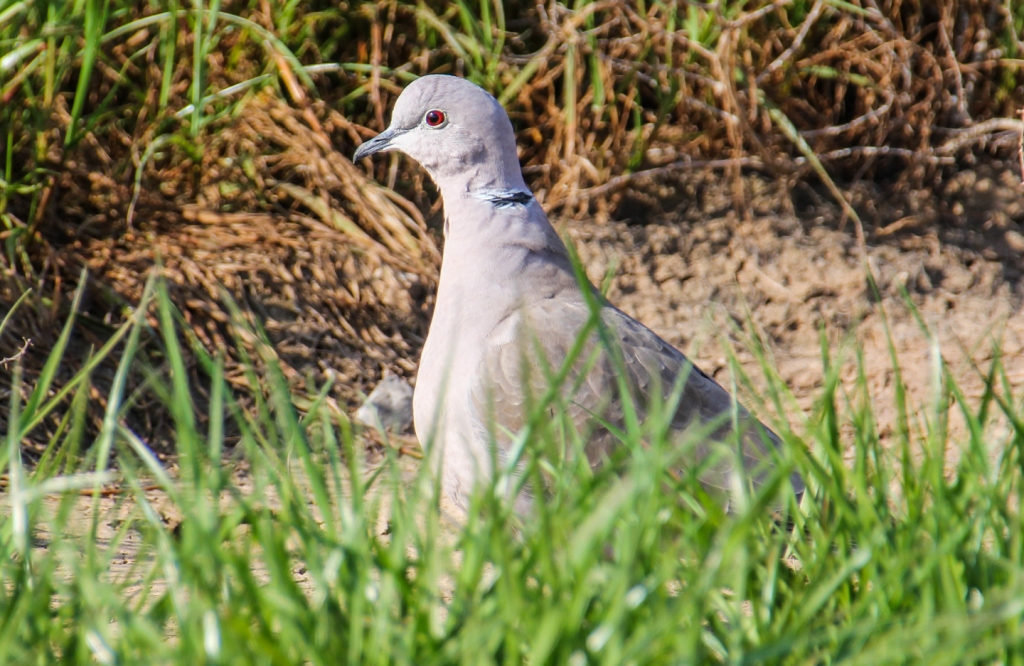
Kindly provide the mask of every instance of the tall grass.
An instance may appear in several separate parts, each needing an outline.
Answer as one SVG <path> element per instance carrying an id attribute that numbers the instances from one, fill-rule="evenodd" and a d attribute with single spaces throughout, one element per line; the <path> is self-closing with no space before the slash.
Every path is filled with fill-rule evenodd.
<path id="1" fill-rule="evenodd" d="M 10 394 L 0 544 L 0 659 L 4 663 L 221 663 L 225 664 L 448 663 L 615 664 L 638 663 L 1020 663 L 1024 656 L 1024 538 L 1020 509 L 1024 423 L 1021 396 L 1011 394 L 998 353 L 986 373 L 988 389 L 978 403 L 967 403 L 933 342 L 932 394 L 927 405 L 910 405 L 893 355 L 899 424 L 892 446 L 882 446 L 864 372 L 850 385 L 839 382 L 840 365 L 859 361 L 855 347 L 836 354 L 823 346 L 825 382 L 806 418 L 791 429 L 777 423 L 785 442 L 782 458 L 808 481 L 809 491 L 797 506 L 784 472 L 726 514 L 691 475 L 676 478 L 658 419 L 623 433 L 628 457 L 621 475 L 545 455 L 562 432 L 559 417 L 538 420 L 524 443 L 528 460 L 550 483 L 526 519 L 512 512 L 501 479 L 477 493 L 460 528 L 447 524 L 427 465 L 414 472 L 388 447 L 381 463 L 367 468 L 357 435 L 322 403 L 328 386 L 300 414 L 265 342 L 247 369 L 257 391 L 246 409 L 225 381 L 222 357 L 204 355 L 206 385 L 190 385 L 181 362 L 183 332 L 163 285 L 152 282 L 138 313 L 153 311 L 167 360 L 163 368 L 146 368 L 150 388 L 169 405 L 179 457 L 173 474 L 121 420 L 124 384 L 115 381 L 97 442 L 84 440 L 88 376 L 69 402 L 67 424 L 45 459 L 32 469 L 22 463 L 18 446 L 39 407 L 21 403 L 16 369 Z M 120 368 L 128 369 L 146 317 L 139 313 L 125 327 Z M 949 439 L 950 411 L 959 410 L 968 426 L 963 442 Z M 191 399 L 198 389 L 208 396 L 209 411 L 199 420 Z M 770 381 L 765 400 L 786 404 L 786 388 Z M 237 335 L 260 341 L 262 334 L 235 317 Z M 782 507 L 791 524 L 780 523 L 771 507 Z"/>
<path id="2" fill-rule="evenodd" d="M 10 360 L 6 439 L 0 449 L 0 663 L 591 663 L 1024 663 L 1021 494 L 1024 409 L 995 353 L 980 402 L 967 402 L 932 341 L 933 381 L 929 404 L 910 404 L 893 357 L 899 420 L 892 446 L 882 446 L 864 371 L 851 386 L 838 380 L 843 363 L 861 363 L 855 348 L 836 355 L 824 344 L 825 385 L 804 422 L 778 429 L 786 441 L 785 460 L 808 481 L 810 490 L 797 507 L 784 474 L 725 513 L 692 476 L 676 477 L 658 418 L 624 434 L 625 469 L 619 475 L 572 463 L 541 465 L 561 435 L 560 418 L 538 419 L 524 444 L 533 475 L 549 486 L 526 521 L 510 510 L 500 480 L 476 494 L 463 527 L 453 531 L 443 518 L 433 478 L 385 448 L 384 460 L 368 472 L 358 435 L 326 405 L 329 383 L 312 396 L 296 395 L 280 374 L 270 345 L 238 315 L 231 320 L 251 395 L 225 381 L 225 359 L 194 343 L 161 283 L 151 283 L 140 303 L 68 380 L 57 382 L 86 284 L 79 280 L 66 325 L 31 378 Z M 103 234 L 130 231 L 137 192 L 157 184 L 177 206 L 184 203 L 217 123 L 244 110 L 252 92 L 271 85 L 302 109 L 325 88 L 343 114 L 371 127 L 383 122 L 388 97 L 413 76 L 437 69 L 462 73 L 497 93 L 529 140 L 524 159 L 551 202 L 577 189 L 652 166 L 646 154 L 653 141 L 687 156 L 723 157 L 762 169 L 773 145 L 793 160 L 771 168 L 819 167 L 862 148 L 943 164 L 986 132 L 969 135 L 945 154 L 930 139 L 893 129 L 952 121 L 942 95 L 958 76 L 977 76 L 978 118 L 1004 114 L 1017 101 L 1020 9 L 1012 5 L 994 38 L 1004 51 L 973 63 L 974 71 L 936 61 L 937 28 L 923 47 L 871 3 L 795 2 L 767 11 L 734 1 L 709 5 L 648 2 L 529 6 L 497 1 L 376 5 L 265 3 L 0 0 L 0 229 L 5 276 L 46 287 L 56 282 L 47 246 L 75 238 L 92 215 L 105 214 Z M 139 396 L 125 393 L 130 372 L 168 407 L 177 466 L 170 472 L 122 418 Z M 61 416 L 39 461 L 26 465 L 20 444 L 54 413 Z M 99 174 L 121 186 L 119 204 L 96 199 L 88 179 Z M 886 35 L 882 68 L 854 44 L 876 31 Z M 104 361 L 118 366 L 108 392 L 99 396 L 92 375 Z M 782 412 L 791 397 L 776 379 L 762 398 Z M 142 334 L 162 345 L 160 368 L 138 353 Z M 975 11 L 954 43 L 983 42 Z M 930 75 L 887 78 L 913 56 Z M 185 371 L 185 355 L 200 358 L 207 379 L 197 385 Z M 967 425 L 964 441 L 951 441 L 947 424 L 954 409 Z M 203 393 L 206 413 L 198 414 L 192 398 Z M 1000 3 L 964 3 L 995 12 Z"/>
<path id="3" fill-rule="evenodd" d="M 1021 103 L 1020 8 L 991 0 L 946 1 L 927 7 L 869 0 L 762 3 L 737 0 L 712 4 L 580 1 L 563 5 L 481 0 L 376 5 L 331 3 L 107 0 L 1 0 L 0 9 L 0 214 L 7 266 L 32 279 L 42 261 L 39 249 L 63 230 L 68 214 L 79 223 L 95 212 L 56 197 L 61 191 L 90 188 L 87 173 L 100 173 L 137 191 L 149 180 L 180 205 L 192 195 L 190 169 L 199 164 L 217 121 L 242 113 L 253 92 L 270 85 L 301 109 L 321 95 L 352 121 L 381 131 L 390 100 L 409 79 L 435 70 L 462 74 L 489 89 L 508 107 L 523 134 L 524 160 L 550 206 L 600 198 L 627 182 L 634 171 L 689 169 L 694 159 L 791 175 L 811 173 L 828 183 L 831 171 L 854 175 L 876 163 L 933 167 L 954 164 L 958 154 L 989 144 L 1015 151 L 1015 113 Z M 130 212 L 116 207 L 104 227 L 118 234 Z M 337 139 L 349 144 L 361 134 L 346 128 Z M 833 194 L 851 217 L 857 215 L 833 186 Z M 400 183 L 409 195 L 417 185 Z M 73 175 L 71 188 L 59 175 Z M 315 113 L 306 119 L 319 129 Z"/>

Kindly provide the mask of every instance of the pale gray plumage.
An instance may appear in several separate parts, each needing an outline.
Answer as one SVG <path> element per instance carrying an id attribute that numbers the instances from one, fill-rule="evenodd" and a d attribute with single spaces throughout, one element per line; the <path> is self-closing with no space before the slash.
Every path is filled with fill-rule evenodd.
<path id="1" fill-rule="evenodd" d="M 444 488 L 461 505 L 478 479 L 491 474 L 492 459 L 503 460 L 508 439 L 500 434 L 520 428 L 527 392 L 540 393 L 540 371 L 523 378 L 524 354 L 529 358 L 539 346 L 553 368 L 562 362 L 591 314 L 564 245 L 522 178 L 512 126 L 505 111 L 490 94 L 468 81 L 450 76 L 425 76 L 410 84 L 397 99 L 389 128 L 357 149 L 354 160 L 389 149 L 402 151 L 424 166 L 440 190 L 445 210 L 445 245 L 435 310 L 421 358 L 413 401 L 415 431 L 424 447 L 439 447 Z M 641 409 L 657 394 L 669 392 L 681 373 L 687 377 L 672 427 L 680 429 L 732 413 L 733 401 L 723 388 L 694 366 L 681 353 L 638 322 L 602 300 L 600 317 L 622 350 L 631 391 Z M 613 365 L 605 353 L 581 380 L 570 409 L 582 430 L 595 413 L 614 423 L 620 416 Z M 777 438 L 739 406 L 744 445 L 745 469 L 759 468 L 762 476 Z M 596 463 L 612 440 L 607 433 L 592 438 L 587 457 Z M 498 432 L 496 457 L 488 448 Z M 793 477 L 797 491 L 803 489 L 799 477 Z M 720 437 L 728 431 L 728 423 L 715 434 Z M 519 498 L 519 508 L 528 506 L 528 499 Z M 722 478 L 704 480 L 721 486 Z"/>
<path id="2" fill-rule="evenodd" d="M 413 389 L 405 380 L 394 375 L 388 375 L 376 386 L 353 416 L 357 424 L 373 428 L 381 428 L 400 433 L 412 425 L 412 403 Z"/>

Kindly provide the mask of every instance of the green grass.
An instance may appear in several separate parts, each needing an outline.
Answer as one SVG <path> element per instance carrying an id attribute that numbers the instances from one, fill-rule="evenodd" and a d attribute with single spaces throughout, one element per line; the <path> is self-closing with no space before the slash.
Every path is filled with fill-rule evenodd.
<path id="1" fill-rule="evenodd" d="M 783 473 L 726 514 L 691 475 L 676 478 L 659 419 L 626 429 L 619 475 L 560 460 L 561 418 L 536 418 L 523 442 L 529 479 L 550 489 L 525 520 L 509 510 L 505 478 L 477 493 L 464 528 L 453 535 L 439 514 L 435 483 L 424 471 L 412 475 L 390 447 L 376 472 L 366 473 L 361 439 L 322 402 L 331 386 L 312 396 L 291 393 L 266 342 L 244 367 L 258 392 L 242 395 L 225 380 L 225 358 L 196 346 L 159 282 L 69 380 L 60 379 L 86 282 L 81 277 L 66 325 L 40 370 L 27 379 L 16 361 L 4 366 L 10 389 L 0 471 L 0 664 L 25 663 L 409 663 L 643 664 L 648 663 L 1024 663 L 1024 533 L 1020 510 L 1024 481 L 1024 396 L 1014 395 L 998 354 L 983 371 L 988 389 L 978 401 L 966 401 L 933 343 L 933 388 L 927 405 L 910 404 L 893 354 L 897 426 L 882 445 L 866 376 L 841 384 L 840 367 L 862 364 L 855 346 L 836 353 L 823 343 L 824 386 L 804 420 L 778 429 L 787 442 L 783 460 L 807 480 L 810 490 L 798 508 Z M 809 143 L 798 132 L 857 121 L 882 104 L 878 81 L 905 80 L 851 66 L 857 32 L 836 47 L 837 58 L 799 68 L 786 63 L 773 85 L 753 85 L 779 52 L 759 50 L 774 35 L 787 47 L 815 3 L 796 2 L 740 28 L 729 28 L 757 3 L 725 2 L 717 13 L 699 5 L 639 1 L 613 9 L 579 1 L 546 32 L 528 5 L 496 2 L 396 3 L 394 24 L 377 5 L 271 2 L 271 17 L 258 15 L 260 3 L 0 0 L 0 214 L 4 275 L 49 287 L 44 248 L 107 205 L 63 211 L 61 176 L 88 194 L 89 173 L 100 173 L 136 193 L 179 166 L 177 184 L 190 180 L 211 136 L 264 86 L 297 103 L 330 90 L 329 103 L 359 122 L 373 126 L 371 45 L 374 26 L 406 41 L 381 57 L 382 88 L 392 90 L 416 76 L 421 55 L 431 68 L 457 68 L 501 97 L 519 127 L 532 122 L 543 138 L 525 145 L 527 163 L 554 165 L 547 189 L 558 179 L 568 136 L 603 177 L 645 167 L 644 125 L 688 127 L 681 135 L 654 138 L 708 156 L 758 154 L 752 138 L 795 158 L 856 143 L 848 134 Z M 169 470 L 124 423 L 142 392 L 165 404 L 177 457 Z M 979 84 L 977 118 L 1010 113 L 1022 75 L 1012 62 Z M 61 418 L 40 460 L 26 465 L 20 444 L 55 413 Z M 818 25 L 863 28 L 861 7 L 830 1 Z M 793 401 L 754 339 L 770 384 L 760 398 L 781 413 Z M 1016 6 L 996 40 L 1016 59 L 1022 12 Z M 909 91 L 894 90 L 896 104 L 915 104 L 934 83 L 915 69 Z M 691 106 L 694 102 L 746 119 L 736 138 L 726 138 L 722 116 Z M 124 196 L 106 232 L 117 235 L 135 200 Z M 881 129 L 862 138 L 928 152 Z M 186 374 L 186 357 L 199 357 L 206 377 L 199 385 Z M 966 424 L 964 437 L 951 440 L 948 424 L 954 410 Z M 808 31 L 803 56 L 816 55 L 823 29 Z M 945 118 L 939 90 L 923 122 Z M 589 149 L 565 128 L 583 128 L 597 138 Z M 719 49 L 725 30 L 739 30 L 734 52 Z M 868 97 L 873 105 L 847 108 L 833 101 Z M 721 109 L 727 89 L 747 106 Z M 794 524 L 789 530 L 772 516 L 781 505 Z M 506 34 L 507 22 L 526 18 L 529 28 Z M 110 164 L 95 157 L 90 138 L 110 153 Z M 99 368 L 117 366 L 112 382 L 95 378 Z M 646 47 L 637 30 L 632 20 L 653 28 Z M 104 500 L 96 491 L 114 482 L 121 491 Z M 237 335 L 261 340 L 235 316 Z M 610 58 L 631 57 L 625 70 L 615 69 Z M 128 392 L 132 373 L 142 376 L 141 388 Z M 15 304 L 0 331 L 19 316 Z M 143 355 L 143 340 L 161 351 Z"/>
<path id="2" fill-rule="evenodd" d="M 381 131 L 389 100 L 406 82 L 427 71 L 458 72 L 496 94 L 524 132 L 523 157 L 535 186 L 560 200 L 577 201 L 564 182 L 587 188 L 650 166 L 646 151 L 653 146 L 690 158 L 747 157 L 755 167 L 795 177 L 811 166 L 817 178 L 858 174 L 874 148 L 892 148 L 900 171 L 907 163 L 952 164 L 955 158 L 936 149 L 965 124 L 942 99 L 959 93 L 952 79 L 964 78 L 965 110 L 974 121 L 1015 114 L 1021 103 L 1020 7 L 979 0 L 959 4 L 944 0 L 936 11 L 891 4 L 880 15 L 872 3 L 799 0 L 771 9 L 771 2 L 735 0 L 707 5 L 641 0 L 611 4 L 579 0 L 539 14 L 536 3 L 494 0 L 395 2 L 385 8 L 366 3 L 193 0 L 76 0 L 0 0 L 0 221 L 6 267 L 33 283 L 44 260 L 40 249 L 95 213 L 110 213 L 105 232 L 120 233 L 126 207 L 53 202 L 54 189 L 89 189 L 89 171 L 141 189 L 159 183 L 165 196 L 181 206 L 205 149 L 226 120 L 241 114 L 254 93 L 268 86 L 301 107 L 320 97 L 353 121 Z M 955 17 L 948 25 L 964 69 L 951 68 L 937 22 L 943 12 Z M 919 136 L 904 130 L 909 124 L 948 129 Z M 337 141 L 349 144 L 353 135 L 338 131 Z M 837 201 L 856 216 L 836 190 Z"/>
<path id="3" fill-rule="evenodd" d="M 548 487 L 530 516 L 518 517 L 510 510 L 504 478 L 477 494 L 462 530 L 444 528 L 433 481 L 424 467 L 410 478 L 390 447 L 376 472 L 366 473 L 360 442 L 318 399 L 300 414 L 266 343 L 248 367 L 252 384 L 263 387 L 246 410 L 224 380 L 222 359 L 204 355 L 207 383 L 189 386 L 175 312 L 161 283 L 151 283 L 139 314 L 152 307 L 166 362 L 160 369 L 135 360 L 172 414 L 178 464 L 172 474 L 120 420 L 130 396 L 121 394 L 146 320 L 137 314 L 122 331 L 121 360 L 99 436 L 85 438 L 88 376 L 69 394 L 66 425 L 37 466 L 23 465 L 18 442 L 49 402 L 19 396 L 48 394 L 19 386 L 21 372 L 15 368 L 2 470 L 7 477 L 0 531 L 0 662 L 7 664 L 71 663 L 380 664 L 913 663 L 1020 663 L 1024 657 L 1024 538 L 1020 510 L 1024 433 L 1021 397 L 1012 395 L 997 353 L 987 373 L 989 389 L 977 403 L 966 403 L 935 346 L 930 404 L 910 405 L 893 357 L 900 426 L 883 447 L 864 375 L 843 386 L 837 376 L 843 359 L 825 351 L 825 386 L 796 430 L 779 429 L 786 442 L 782 468 L 760 494 L 744 496 L 725 514 L 691 475 L 670 475 L 674 453 L 659 436 L 659 420 L 626 428 L 622 474 L 600 471 L 551 455 L 561 444 L 560 418 L 535 418 L 523 441 L 528 477 Z M 810 490 L 798 507 L 785 477 L 789 464 L 806 478 Z M 81 491 L 117 479 L 123 492 L 104 502 Z M 950 411 L 961 411 L 967 426 L 963 442 L 948 439 Z M 762 397 L 783 406 L 791 397 L 775 379 Z M 785 507 L 793 523 L 791 530 L 777 523 L 772 507 Z M 201 387 L 209 413 L 197 414 L 191 398 Z M 135 552 L 132 564 L 118 567 L 124 552 Z M 236 317 L 238 332 L 260 339 Z M 857 363 L 857 349 L 846 349 L 846 361 Z M 387 504 L 387 530 L 377 518 Z"/>

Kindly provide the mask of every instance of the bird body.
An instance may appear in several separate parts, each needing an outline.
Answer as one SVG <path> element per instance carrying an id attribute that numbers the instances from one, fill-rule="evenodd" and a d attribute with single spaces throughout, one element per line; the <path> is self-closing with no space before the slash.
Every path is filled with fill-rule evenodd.
<path id="1" fill-rule="evenodd" d="M 445 248 L 433 317 L 421 357 L 413 403 L 416 432 L 422 443 L 440 446 L 444 486 L 460 505 L 481 473 L 487 474 L 491 463 L 490 436 L 480 398 L 487 387 L 486 367 L 505 349 L 518 357 L 524 309 L 543 299 L 583 302 L 565 247 L 532 195 L 528 202 L 499 207 L 492 199 L 465 193 L 457 209 L 466 221 L 446 224 Z"/>
<path id="2" fill-rule="evenodd" d="M 578 387 L 566 403 L 581 432 L 592 432 L 586 455 L 596 464 L 616 442 L 605 429 L 587 426 L 596 417 L 616 425 L 622 422 L 622 401 L 617 392 L 623 379 L 642 417 L 652 399 L 669 394 L 677 380 L 685 380 L 672 424 L 675 431 L 716 420 L 723 423 L 715 437 L 726 435 L 732 423 L 726 418 L 736 410 L 742 432 L 744 469 L 758 469 L 762 476 L 778 439 L 731 399 L 728 393 L 655 333 L 602 299 L 591 285 L 578 282 L 566 247 L 522 178 L 510 120 L 493 96 L 466 80 L 448 76 L 425 76 L 410 84 L 398 99 L 389 128 L 357 149 L 355 159 L 384 150 L 401 150 L 423 165 L 440 188 L 445 210 L 445 242 L 435 309 L 421 357 L 413 400 L 415 431 L 425 449 L 436 449 L 444 489 L 461 506 L 477 483 L 493 475 L 493 462 L 507 459 L 510 438 L 524 423 L 528 398 L 544 394 L 542 365 L 558 369 L 592 316 L 591 302 L 598 302 L 601 323 L 621 352 L 621 366 L 592 339 L 566 384 Z M 729 468 L 717 471 L 711 485 L 722 485 Z M 529 497 L 519 497 L 516 508 L 527 510 Z"/>

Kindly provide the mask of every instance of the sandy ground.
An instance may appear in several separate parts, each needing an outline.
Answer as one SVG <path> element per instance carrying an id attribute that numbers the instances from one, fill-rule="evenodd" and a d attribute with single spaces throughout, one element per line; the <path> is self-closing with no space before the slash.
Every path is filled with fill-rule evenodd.
<path id="1" fill-rule="evenodd" d="M 70 576 L 76 562 L 86 557 L 84 550 L 76 546 L 80 539 L 88 538 L 96 515 L 97 556 L 108 560 L 107 581 L 122 586 L 128 602 L 147 606 L 166 592 L 166 580 L 160 572 L 152 575 L 157 559 L 153 543 L 144 544 L 142 530 L 147 519 L 132 493 L 126 487 L 120 492 L 109 492 L 96 500 L 89 494 L 80 494 L 66 522 L 60 555 L 59 575 Z M 389 483 L 382 481 L 369 486 L 364 497 L 365 506 L 375 514 L 374 530 L 383 541 L 388 539 L 392 497 Z M 182 510 L 167 493 L 154 487 L 147 487 L 143 494 L 154 515 L 174 535 L 183 518 Z M 53 496 L 43 499 L 33 538 L 34 549 L 38 555 L 53 547 L 52 522 L 60 508 L 60 498 Z M 445 545 L 453 547 L 464 513 L 448 498 L 442 496 L 440 510 L 440 537 Z M 421 470 L 421 461 L 415 456 L 399 455 L 396 462 L 400 482 L 409 485 L 415 482 Z M 254 496 L 253 478 L 244 470 L 236 469 L 232 479 L 233 486 L 245 496 Z M 313 593 L 313 581 L 302 562 L 296 561 L 291 571 L 299 586 L 309 594 Z M 366 461 L 364 484 L 368 482 L 385 462 L 383 456 L 372 450 Z M 255 550 L 252 554 L 253 572 L 257 580 L 266 581 L 271 573 Z M 275 510 L 279 503 L 273 486 L 261 489 L 259 503 Z M 305 473 L 300 463 L 294 460 L 290 466 L 292 479 L 304 487 Z M 414 445 L 414 437 L 407 435 L 396 438 L 395 444 Z M 351 485 L 346 478 L 342 480 L 343 494 L 351 498 Z M 308 505 L 314 516 L 321 514 L 309 493 Z M 1 502 L 0 518 L 10 514 L 9 503 Z M 234 501 L 226 493 L 221 502 L 226 510 Z M 450 594 L 451 581 L 442 581 L 442 594 Z M 249 529 L 244 525 L 235 529 Z"/>

